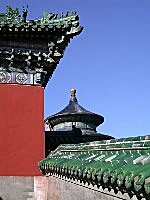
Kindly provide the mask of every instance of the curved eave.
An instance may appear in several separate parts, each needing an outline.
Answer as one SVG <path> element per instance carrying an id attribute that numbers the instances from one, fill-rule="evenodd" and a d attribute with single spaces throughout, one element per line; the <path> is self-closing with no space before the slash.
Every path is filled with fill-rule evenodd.
<path id="1" fill-rule="evenodd" d="M 96 126 L 98 126 L 104 122 L 104 117 L 100 115 L 88 113 L 66 113 L 64 114 L 60 114 L 54 115 L 49 117 L 44 120 L 45 122 L 48 121 L 51 125 L 52 127 L 60 123 L 67 122 L 67 121 L 70 122 L 70 121 L 73 122 L 87 122 L 92 123 Z"/>

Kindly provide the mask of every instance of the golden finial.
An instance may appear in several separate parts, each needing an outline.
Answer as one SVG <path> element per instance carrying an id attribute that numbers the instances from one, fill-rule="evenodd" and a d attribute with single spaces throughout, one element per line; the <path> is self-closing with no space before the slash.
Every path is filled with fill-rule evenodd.
<path id="1" fill-rule="evenodd" d="M 75 97 L 76 91 L 76 89 L 71 89 L 70 92 L 72 97 Z"/>

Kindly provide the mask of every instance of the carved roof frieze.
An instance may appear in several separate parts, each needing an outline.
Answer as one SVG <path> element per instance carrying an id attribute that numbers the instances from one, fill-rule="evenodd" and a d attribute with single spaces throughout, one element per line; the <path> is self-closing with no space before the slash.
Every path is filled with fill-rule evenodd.
<path id="1" fill-rule="evenodd" d="M 63 57 L 63 53 L 61 53 L 55 49 L 54 51 L 40 52 L 42 51 L 37 52 L 31 51 L 33 50 L 24 51 L 13 49 L 7 49 L 9 50 L 4 49 L 0 49 L 0 59 L 2 62 L 6 62 L 8 66 L 12 66 L 18 63 L 21 65 L 23 65 L 27 66 L 32 69 L 33 67 L 35 68 L 39 68 L 43 66 L 44 68 L 48 67 L 48 64 L 56 63 L 57 62 L 57 58 L 59 58 Z"/>

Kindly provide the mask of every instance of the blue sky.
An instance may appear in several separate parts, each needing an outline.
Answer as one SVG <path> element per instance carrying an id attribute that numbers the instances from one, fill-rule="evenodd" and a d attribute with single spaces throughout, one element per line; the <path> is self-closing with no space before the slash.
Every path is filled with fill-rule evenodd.
<path id="1" fill-rule="evenodd" d="M 68 11 L 77 11 L 80 18 L 80 23 L 84 28 L 83 32 L 72 40 L 66 50 L 63 58 L 60 62 L 45 90 L 45 117 L 55 113 L 64 108 L 68 103 L 70 96 L 69 90 L 72 88 L 77 88 L 77 97 L 80 104 L 85 108 L 91 111 L 104 116 L 105 122 L 98 128 L 98 132 L 105 134 L 111 135 L 117 138 L 150 134 L 150 0 L 59 0 L 35 0 L 0 0 L 0 11 L 4 13 L 6 5 L 10 5 L 14 8 L 18 7 L 21 11 L 23 6 L 29 5 L 29 11 L 28 18 L 31 19 L 41 18 L 43 11 L 58 13 Z"/>

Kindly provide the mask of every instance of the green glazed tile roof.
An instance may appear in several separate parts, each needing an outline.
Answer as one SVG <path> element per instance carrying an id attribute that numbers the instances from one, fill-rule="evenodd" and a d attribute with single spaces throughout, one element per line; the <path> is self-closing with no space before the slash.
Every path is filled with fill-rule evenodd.
<path id="1" fill-rule="evenodd" d="M 113 137 L 107 135 L 99 134 L 101 133 L 96 133 L 92 135 L 82 135 L 82 133 L 80 129 L 75 129 L 71 131 L 45 131 L 45 144 L 46 156 L 52 151 L 53 151 L 61 144 L 74 144 L 85 143 L 94 141 L 109 140 L 113 138 Z"/>
<path id="2" fill-rule="evenodd" d="M 63 176 L 71 179 L 75 179 L 95 185 L 100 186 L 111 188 L 116 188 L 123 192 L 131 192 L 138 195 L 141 194 L 150 196 L 150 136 L 142 136 L 140 137 L 125 138 L 119 139 L 94 142 L 82 144 L 64 145 L 59 146 L 49 157 L 39 162 L 38 165 L 42 172 L 47 175 L 51 175 L 55 174 Z"/>
<path id="3" fill-rule="evenodd" d="M 11 33 L 10 37 L 12 37 L 12 33 L 16 37 L 20 35 L 24 32 L 25 32 L 27 36 L 27 31 L 29 36 L 30 34 L 31 36 L 31 32 L 36 32 L 41 38 L 41 34 L 44 30 L 48 33 L 49 33 L 53 31 L 62 31 L 67 35 L 73 35 L 71 36 L 77 35 L 82 31 L 83 27 L 79 25 L 79 21 L 78 23 L 79 18 L 76 12 L 74 10 L 69 16 L 69 12 L 63 13 L 65 14 L 61 13 L 59 17 L 58 14 L 43 12 L 43 17 L 40 19 L 26 21 L 27 13 L 28 13 L 27 9 L 23 9 L 23 11 L 22 16 L 20 16 L 18 8 L 14 9 L 13 10 L 10 6 L 6 6 L 6 13 L 0 13 L 0 27 L 1 35 L 6 35 L 6 31 L 7 33 L 7 37 L 9 36 L 8 32 L 12 32 Z M 60 38 L 60 40 L 56 42 L 61 43 L 63 39 L 64 38 Z"/>

